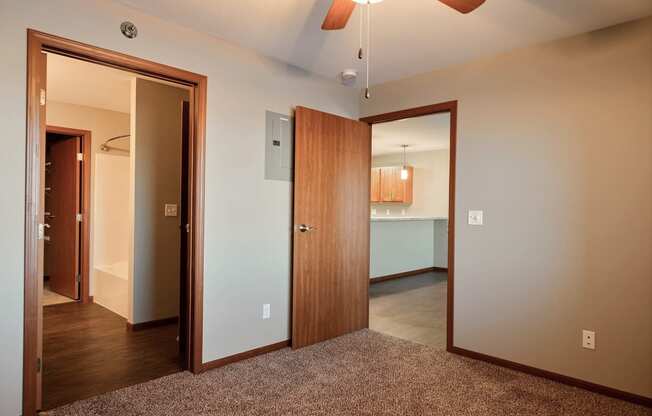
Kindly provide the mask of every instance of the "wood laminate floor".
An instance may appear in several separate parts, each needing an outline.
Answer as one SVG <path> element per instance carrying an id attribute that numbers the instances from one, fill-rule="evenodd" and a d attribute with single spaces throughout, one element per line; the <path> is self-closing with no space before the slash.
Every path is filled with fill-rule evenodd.
<path id="1" fill-rule="evenodd" d="M 443 349 L 446 347 L 446 318 L 447 272 L 430 272 L 422 274 L 383 282 L 371 284 L 369 289 L 370 297 L 370 311 L 369 329 L 407 340 Z"/>
<path id="2" fill-rule="evenodd" d="M 45 306 L 43 312 L 44 321 L 43 340 L 43 409 L 50 409 L 58 406 L 171 374 L 180 371 L 177 341 L 177 325 L 175 324 L 136 331 L 127 331 L 125 319 L 103 307 L 93 303 L 83 304 L 76 302 Z"/>

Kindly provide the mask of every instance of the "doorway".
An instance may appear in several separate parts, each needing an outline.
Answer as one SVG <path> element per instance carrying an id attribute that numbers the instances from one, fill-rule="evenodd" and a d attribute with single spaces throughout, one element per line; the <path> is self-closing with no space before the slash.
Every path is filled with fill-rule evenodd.
<path id="1" fill-rule="evenodd" d="M 369 329 L 440 349 L 450 350 L 453 344 L 454 241 L 455 164 L 457 119 L 457 101 L 449 102 L 363 118 L 372 127 L 372 161 L 370 195 L 370 272 Z"/>
<path id="2" fill-rule="evenodd" d="M 203 163 L 206 81 L 205 77 L 39 32 L 28 30 L 28 109 L 25 268 L 25 305 L 23 393 L 23 415 L 34 415 L 37 410 L 62 404 L 82 397 L 65 395 L 83 386 L 85 397 L 128 385 L 184 369 L 201 372 L 201 353 L 203 242 Z M 86 293 L 101 289 L 96 278 L 84 284 L 84 271 L 89 269 L 83 238 L 91 224 L 88 198 L 91 179 L 84 181 L 86 168 L 83 148 L 90 145 L 90 135 L 86 143 L 82 135 L 70 131 L 45 133 L 49 103 L 46 54 L 113 70 L 122 70 L 136 77 L 135 85 L 152 102 L 151 86 L 157 84 L 172 90 L 176 86 L 186 91 L 185 102 L 178 101 L 178 152 L 164 146 L 144 146 L 147 135 L 140 133 L 141 156 L 151 149 L 149 166 L 155 165 L 158 157 L 169 155 L 179 160 L 162 164 L 176 163 L 182 170 L 174 179 L 161 181 L 177 189 L 172 202 L 159 211 L 160 200 L 143 204 L 157 209 L 156 221 L 167 221 L 166 229 L 177 218 L 184 222 L 171 227 L 177 231 L 160 239 L 138 240 L 131 247 L 158 250 L 155 242 L 177 240 L 176 255 L 162 258 L 176 257 L 175 265 L 166 264 L 161 267 L 172 269 L 177 289 L 162 297 L 177 305 L 173 317 L 142 319 L 161 305 L 162 296 L 152 296 L 152 286 L 140 281 L 130 286 L 129 317 L 125 318 L 106 300 L 94 299 Z M 51 288 L 71 301 L 42 308 L 45 271 L 53 279 Z M 136 296 L 140 293 L 153 297 L 156 307 L 134 308 Z M 133 235 L 141 239 L 148 234 L 138 228 L 142 225 L 157 228 L 147 222 L 148 214 L 143 214 L 145 220 L 134 222 Z M 151 116 L 148 120 L 163 119 L 161 123 L 149 123 L 169 131 L 166 122 L 173 118 Z M 118 267 L 92 267 L 90 275 L 111 269 L 115 278 Z M 133 353 L 131 359 L 117 360 L 126 344 Z M 103 359 L 93 359 L 94 353 L 115 358 L 109 365 L 102 365 Z M 103 136 L 101 152 L 117 150 Z M 58 391 L 55 399 L 42 397 L 54 386 Z M 87 352 L 86 356 L 71 357 L 70 352 Z M 151 364 L 144 372 L 137 366 L 143 362 Z M 122 344 L 111 350 L 111 341 L 121 340 Z M 56 238 L 58 248 L 45 247 Z M 56 189 L 60 191 L 54 201 L 48 201 Z M 159 265 L 157 261 L 152 267 L 155 275 Z M 56 232 L 46 220 L 56 223 Z M 151 137 L 162 137 L 155 131 Z M 137 270 L 138 263 L 128 269 Z M 160 342 L 164 337 L 172 342 Z M 58 342 L 46 342 L 56 338 Z"/>
<path id="3" fill-rule="evenodd" d="M 441 115 L 446 118 L 449 141 L 447 206 L 444 211 L 447 221 L 438 221 L 442 238 L 439 244 L 444 250 L 438 260 L 446 265 L 439 270 L 433 265 L 410 271 L 414 274 L 439 272 L 437 279 L 445 284 L 445 302 L 439 302 L 445 310 L 443 329 L 446 349 L 451 350 L 453 325 L 455 160 L 457 115 L 457 101 L 365 118 L 358 121 L 298 106 L 295 114 L 294 199 L 292 306 L 292 348 L 298 348 L 340 336 L 369 326 L 370 246 L 370 218 L 372 194 L 379 196 L 383 191 L 379 183 L 373 184 L 384 173 L 372 170 L 372 129 L 376 124 L 431 115 Z M 385 174 L 393 188 L 384 192 L 384 197 L 393 203 L 410 201 L 414 196 L 411 190 L 404 185 L 410 178 L 410 166 L 404 182 L 401 166 L 390 166 Z M 381 276 L 383 281 L 403 276 L 399 273 L 394 273 L 390 276 Z M 402 243 L 409 248 L 409 241 Z"/>

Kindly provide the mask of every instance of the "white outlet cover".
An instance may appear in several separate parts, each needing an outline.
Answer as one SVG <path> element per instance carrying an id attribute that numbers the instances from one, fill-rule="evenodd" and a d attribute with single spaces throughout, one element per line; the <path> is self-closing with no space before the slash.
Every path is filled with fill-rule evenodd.
<path id="1" fill-rule="evenodd" d="M 263 304 L 263 310 L 262 319 L 270 319 L 271 315 L 271 311 L 270 304 Z"/>
<path id="2" fill-rule="evenodd" d="M 178 209 L 177 204 L 165 204 L 164 213 L 165 217 L 176 217 L 178 214 Z"/>
<path id="3" fill-rule="evenodd" d="M 483 211 L 481 210 L 469 210 L 468 213 L 468 224 L 471 225 L 483 225 Z"/>
<path id="4" fill-rule="evenodd" d="M 582 333 L 582 344 L 583 348 L 594 350 L 595 350 L 595 331 L 583 330 Z"/>

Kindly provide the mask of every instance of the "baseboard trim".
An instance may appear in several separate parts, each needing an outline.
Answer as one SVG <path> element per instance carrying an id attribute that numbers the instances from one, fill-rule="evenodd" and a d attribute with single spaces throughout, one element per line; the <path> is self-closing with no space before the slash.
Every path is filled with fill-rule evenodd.
<path id="1" fill-rule="evenodd" d="M 652 407 L 652 398 L 647 397 L 623 391 L 602 385 L 545 370 L 511 361 L 460 348 L 454 346 L 448 349 L 448 352 L 474 359 L 484 361 L 496 365 L 550 380 L 596 393 L 647 407 Z"/>
<path id="2" fill-rule="evenodd" d="M 404 277 L 412 276 L 425 273 L 432 272 L 447 272 L 448 270 L 447 268 L 435 267 L 426 268 L 404 272 L 377 277 L 375 277 L 370 279 L 370 284 L 380 283 L 381 282 L 398 279 Z"/>
<path id="3" fill-rule="evenodd" d="M 127 322 L 126 323 L 127 330 L 132 331 L 138 331 L 146 329 L 178 323 L 178 317 L 170 317 L 172 318 L 167 318 L 156 320 L 139 323 L 134 324 Z"/>
<path id="4" fill-rule="evenodd" d="M 287 340 L 264 346 L 243 352 L 219 359 L 207 362 L 202 364 L 199 372 L 201 373 L 213 369 L 218 368 L 233 363 L 269 353 L 290 346 L 290 340 Z"/>

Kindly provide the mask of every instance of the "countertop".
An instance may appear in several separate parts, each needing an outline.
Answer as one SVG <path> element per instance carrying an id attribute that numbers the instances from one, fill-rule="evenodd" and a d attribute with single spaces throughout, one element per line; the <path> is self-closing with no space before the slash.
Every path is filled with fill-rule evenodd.
<path id="1" fill-rule="evenodd" d="M 430 221 L 447 220 L 447 217 L 426 217 L 404 216 L 374 216 L 369 218 L 373 222 L 399 221 Z"/>

